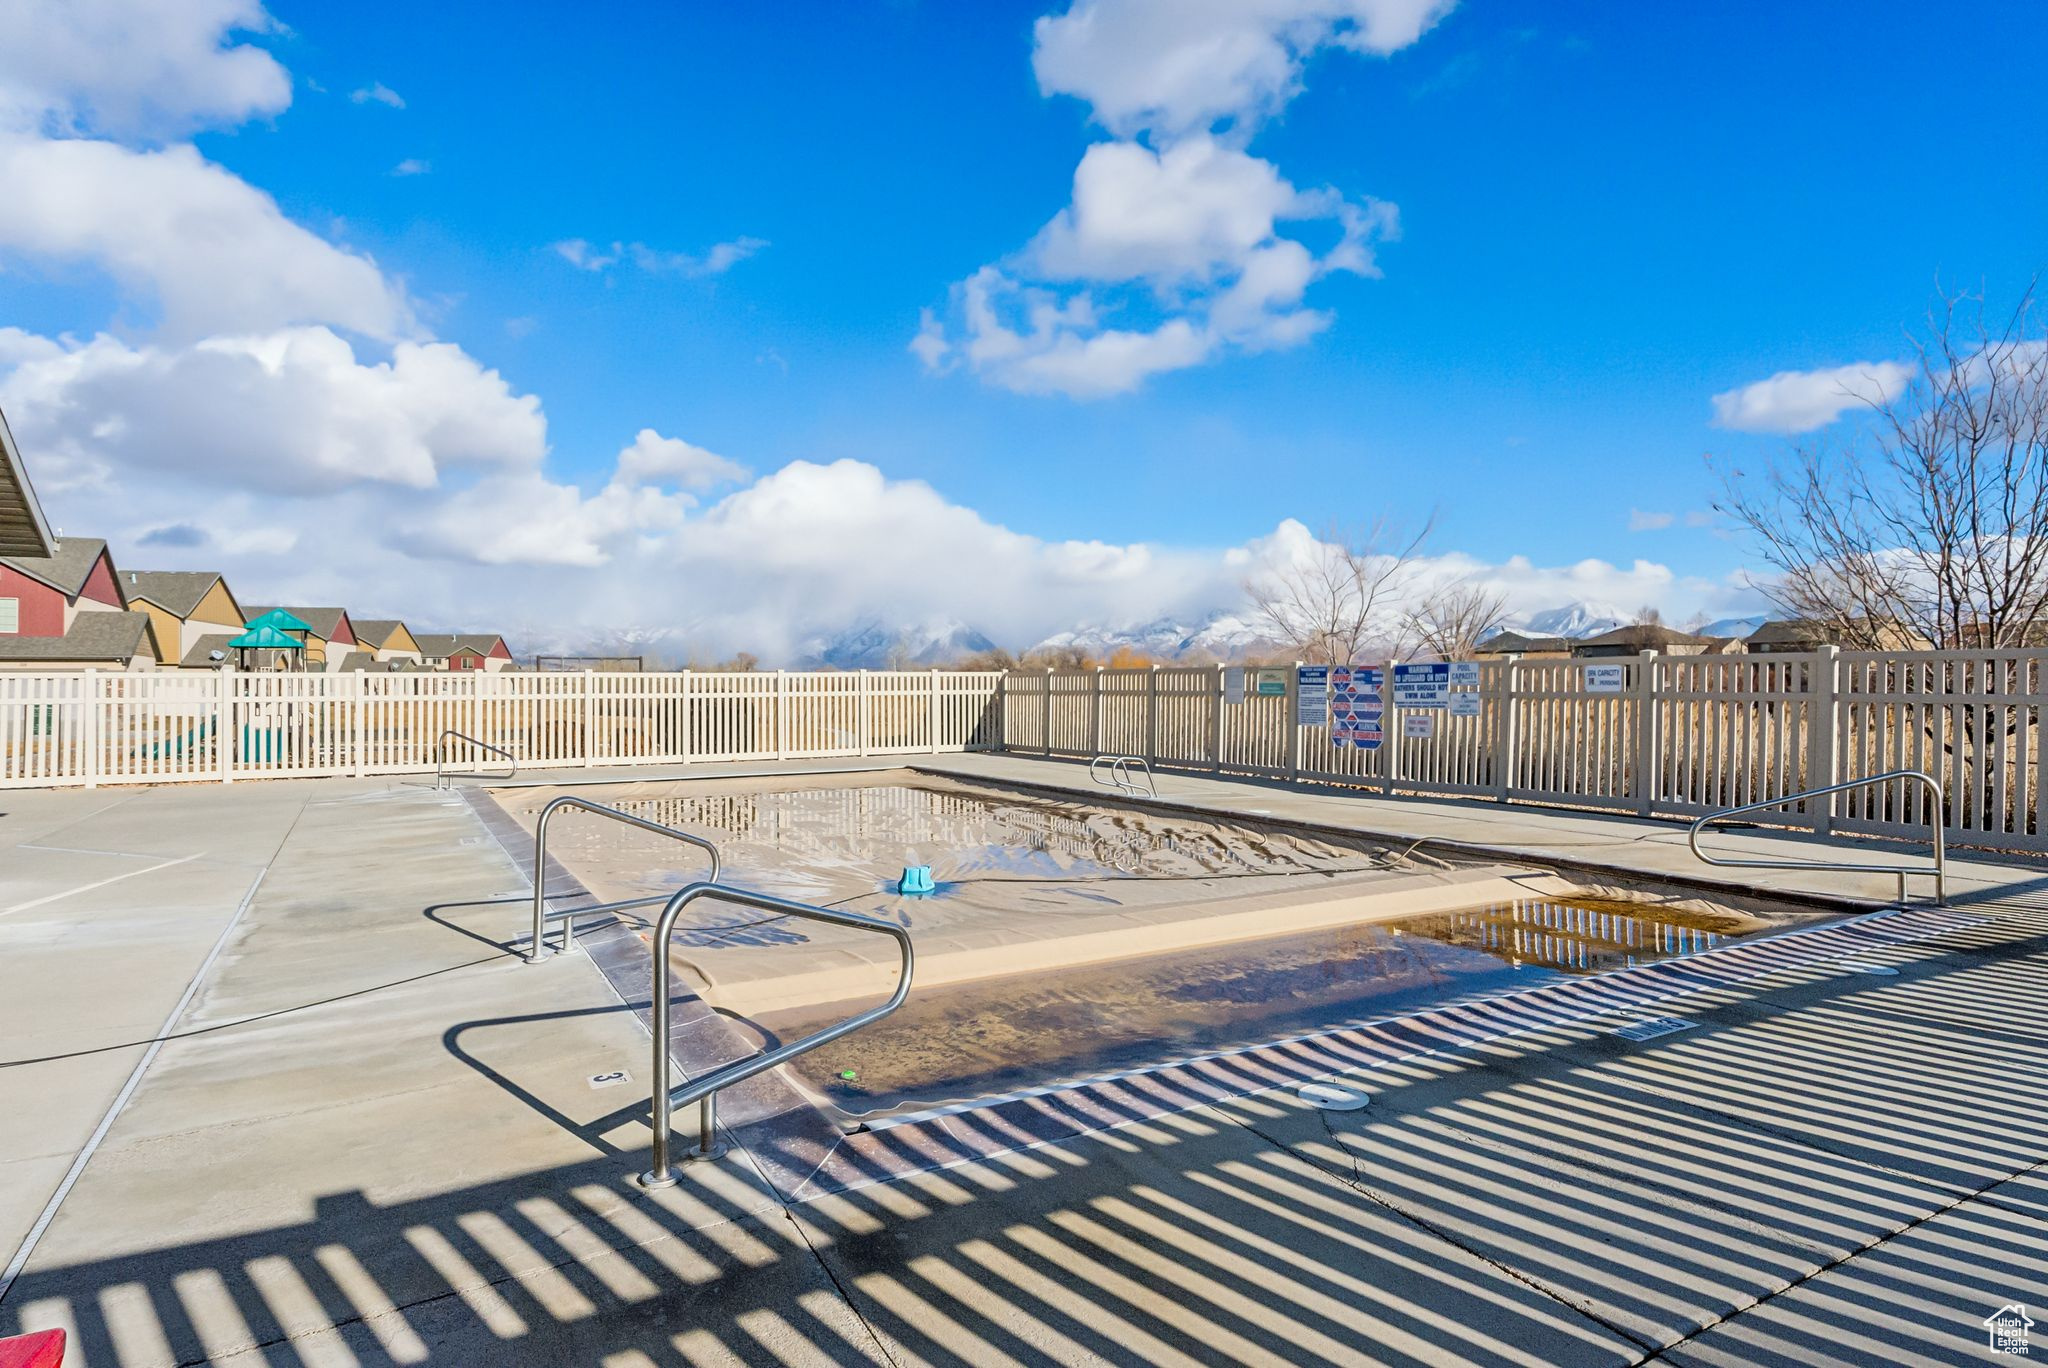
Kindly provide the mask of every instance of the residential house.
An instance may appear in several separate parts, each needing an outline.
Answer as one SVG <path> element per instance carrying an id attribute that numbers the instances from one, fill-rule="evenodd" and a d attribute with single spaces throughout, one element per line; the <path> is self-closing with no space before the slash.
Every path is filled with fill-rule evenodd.
<path id="1" fill-rule="evenodd" d="M 1649 650 L 1668 656 L 1687 656 L 1723 653 L 1729 638 L 1715 639 L 1684 632 L 1659 624 L 1641 623 L 1623 627 L 1573 642 L 1570 652 L 1574 658 L 1607 658 L 1635 656 Z"/>
<path id="2" fill-rule="evenodd" d="M 128 572 L 119 581 L 129 609 L 150 614 L 161 654 L 158 663 L 168 666 L 187 664 L 211 665 L 202 652 L 196 662 L 187 661 L 205 637 L 239 635 L 246 618 L 222 576 L 214 572 Z"/>
<path id="3" fill-rule="evenodd" d="M 54 540 L 4 417 L 0 413 L 0 556 L 47 557 L 53 553 Z"/>
<path id="4" fill-rule="evenodd" d="M 1572 655 L 1572 640 L 1557 636 L 1530 636 L 1511 630 L 1503 630 L 1475 645 L 1473 651 L 1475 655 L 1485 657 L 1516 657 L 1540 659 L 1561 659 Z"/>
<path id="5" fill-rule="evenodd" d="M 337 671 L 341 669 L 348 654 L 360 646 L 347 610 L 337 607 L 313 607 L 291 606 L 282 610 L 307 623 L 308 630 L 291 632 L 304 646 L 302 667 L 309 672 Z M 247 607 L 247 622 L 253 622 L 271 610 L 271 606 L 252 606 Z"/>
<path id="6" fill-rule="evenodd" d="M 1906 651 L 1932 649 L 1932 642 L 1903 623 L 1886 623 L 1872 631 L 1865 626 L 1867 619 L 1853 619 L 1847 631 L 1817 620 L 1785 619 L 1766 621 L 1745 639 L 1747 649 L 1754 653 L 1811 653 L 1830 645 L 1843 647 L 1850 639 L 1857 643 L 1856 649 L 1866 649 L 1865 643 L 1874 643 L 1876 649 Z"/>
<path id="7" fill-rule="evenodd" d="M 376 662 L 385 663 L 395 660 L 420 661 L 422 654 L 419 644 L 402 621 L 357 619 L 352 622 L 354 634 L 360 650 L 370 653 Z"/>
<path id="8" fill-rule="evenodd" d="M 424 662 L 433 669 L 455 671 L 500 671 L 512 666 L 510 651 L 501 635 L 493 634 L 417 634 L 416 639 Z"/>
<path id="9" fill-rule="evenodd" d="M 87 667 L 127 669 L 153 668 L 161 656 L 148 613 L 128 613 L 118 586 L 118 576 L 104 541 L 82 537 L 55 541 L 51 556 L 0 556 L 0 667 L 19 669 Z"/>

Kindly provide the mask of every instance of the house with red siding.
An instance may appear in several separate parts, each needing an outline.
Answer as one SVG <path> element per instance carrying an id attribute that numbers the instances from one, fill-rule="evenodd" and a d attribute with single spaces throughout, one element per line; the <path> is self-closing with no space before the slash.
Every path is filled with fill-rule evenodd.
<path id="1" fill-rule="evenodd" d="M 423 662 L 431 669 L 454 671 L 500 671 L 511 666 L 513 660 L 502 636 L 495 634 L 416 634 L 415 639 Z"/>
<path id="2" fill-rule="evenodd" d="M 135 669 L 154 667 L 160 657 L 156 634 L 148 613 L 127 611 L 117 573 L 104 540 L 68 537 L 54 542 L 50 556 L 0 556 L 0 668 L 37 669 L 84 667 Z"/>

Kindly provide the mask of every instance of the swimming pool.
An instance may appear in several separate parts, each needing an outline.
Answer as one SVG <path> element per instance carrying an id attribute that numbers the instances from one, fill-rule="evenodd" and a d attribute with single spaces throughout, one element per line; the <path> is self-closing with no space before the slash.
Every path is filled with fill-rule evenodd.
<path id="1" fill-rule="evenodd" d="M 828 778 L 616 784 L 573 791 L 635 815 L 709 836 L 720 845 L 728 884 L 891 918 L 911 928 L 919 959 L 913 995 L 897 1013 L 802 1059 L 796 1072 L 812 1100 L 851 1116 L 918 1107 L 1262 1040 L 1711 948 L 1812 916 L 1581 886 L 1541 868 L 1478 857 L 1437 858 L 1390 841 L 1296 828 L 1244 816 L 1177 813 L 1060 798 L 905 773 Z M 878 936 L 710 905 L 674 938 L 670 958 L 680 977 L 756 1041 L 795 1039 L 886 996 L 896 979 L 895 951 Z M 704 873 L 691 851 L 617 823 L 569 818 L 550 828 L 550 852 L 605 901 L 670 891 Z M 525 826 L 562 788 L 497 790 L 496 799 Z M 910 864 L 932 865 L 940 891 L 929 899 L 898 896 L 895 879 Z"/>

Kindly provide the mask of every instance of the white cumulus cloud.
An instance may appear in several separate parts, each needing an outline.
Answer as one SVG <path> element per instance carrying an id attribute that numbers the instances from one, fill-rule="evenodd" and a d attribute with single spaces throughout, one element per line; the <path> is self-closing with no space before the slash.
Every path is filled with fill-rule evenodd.
<path id="1" fill-rule="evenodd" d="M 1766 379 L 1712 396 L 1715 425 L 1738 431 L 1794 435 L 1830 424 L 1851 408 L 1862 408 L 1888 401 L 1901 393 L 1913 374 L 1912 367 L 1896 361 L 1877 361 L 1809 371 L 1782 371 Z"/>
<path id="2" fill-rule="evenodd" d="M 238 33 L 264 33 L 276 27 L 259 0 L 10 0 L 0 7 L 0 128 L 63 133 L 97 132 L 119 137 L 176 135 L 198 127 L 276 113 L 290 105 L 291 84 L 288 74 L 267 51 L 234 39 Z"/>
<path id="3" fill-rule="evenodd" d="M 1384 56 L 1414 43 L 1453 7 L 1454 0 L 1077 0 L 1065 13 L 1040 18 L 1035 24 L 1034 70 L 1043 93 L 1078 96 L 1110 132 L 1126 137 L 1147 130 L 1170 135 L 1208 128 L 1226 121 L 1245 126 L 1279 111 L 1299 90 L 1304 62 L 1326 45 L 1358 52 Z"/>
<path id="4" fill-rule="evenodd" d="M 1244 144 L 1259 122 L 1293 97 L 1306 58 L 1328 45 L 1382 55 L 1414 43 L 1450 6 L 1435 0 L 1078 0 L 1067 12 L 1037 22 L 1035 61 L 1043 91 L 1080 95 L 1114 137 L 1086 148 L 1075 171 L 1070 201 L 1023 248 L 952 287 L 947 318 L 927 308 L 909 348 L 932 373 L 964 368 L 992 384 L 1018 391 L 1095 398 L 1127 392 L 1154 375 L 1210 362 L 1226 354 L 1297 347 L 1331 324 L 1332 314 L 1305 303 L 1312 283 L 1333 273 L 1378 276 L 1374 245 L 1399 233 L 1396 206 L 1329 187 L 1301 189 Z M 1283 225 L 1320 223 L 1336 240 L 1318 253 Z"/>

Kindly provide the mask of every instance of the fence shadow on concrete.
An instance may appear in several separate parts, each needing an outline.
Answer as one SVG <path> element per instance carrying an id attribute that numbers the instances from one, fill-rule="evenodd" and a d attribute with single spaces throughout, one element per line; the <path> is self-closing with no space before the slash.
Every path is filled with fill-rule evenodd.
<path id="1" fill-rule="evenodd" d="M 630 1183 L 638 1155 L 612 1155 L 388 1205 L 353 1190 L 319 1198 L 310 1220 L 68 1265 L 31 1268 L 0 1305 L 0 1332 L 63 1325 L 93 1368 L 208 1362 L 254 1348 L 246 1363 L 675 1365 L 859 1360 L 889 1353 L 933 1364 L 1301 1362 L 1631 1363 L 1770 1303 L 1770 1343 L 1811 1363 L 1844 1354 L 1867 1324 L 1885 1323 L 1894 1355 L 1953 1353 L 1945 1320 L 2000 1278 L 2040 1279 L 2039 1225 L 1999 1208 L 1972 1216 L 1965 1261 L 1941 1245 L 1888 1244 L 1883 1271 L 1810 1305 L 1776 1298 L 1896 1233 L 1951 1220 L 1956 1204 L 2040 1163 L 2048 1145 L 2040 1088 L 2014 1089 L 2012 1069 L 2040 1078 L 2048 1053 L 2039 986 L 2048 939 L 1962 934 L 1892 979 L 1827 974 L 1795 983 L 1802 1028 L 1750 994 L 1732 994 L 1698 1014 L 1696 1029 L 1631 1048 L 1537 1037 L 1403 1064 L 1368 1113 L 1331 1118 L 1270 1095 L 1129 1122 L 1113 1132 L 885 1183 L 895 1165 L 875 1162 L 870 1185 L 785 1209 L 766 1192 L 742 1151 L 659 1195 Z M 230 1189 L 233 1172 L 192 1176 Z M 1957 1028 L 1999 1032 L 1958 1044 Z"/>

